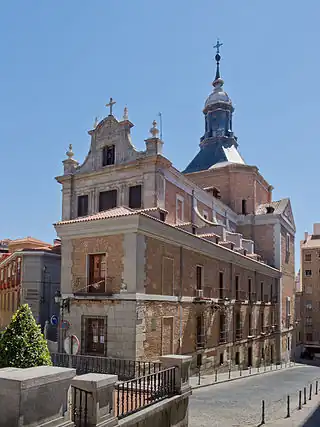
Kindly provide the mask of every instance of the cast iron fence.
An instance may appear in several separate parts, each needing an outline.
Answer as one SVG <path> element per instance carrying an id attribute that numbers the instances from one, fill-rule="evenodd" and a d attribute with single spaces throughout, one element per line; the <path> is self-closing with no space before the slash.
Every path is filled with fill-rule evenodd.
<path id="1" fill-rule="evenodd" d="M 92 397 L 91 393 L 73 386 L 72 387 L 72 420 L 75 424 L 76 427 L 88 427 L 88 404 L 89 404 L 88 400 L 93 398 Z"/>
<path id="2" fill-rule="evenodd" d="M 152 374 L 143 376 L 132 380 L 122 382 L 115 385 L 115 415 L 120 419 L 130 415 L 165 398 L 172 397 L 176 392 L 175 380 L 176 370 L 175 366 Z"/>
<path id="3" fill-rule="evenodd" d="M 161 368 L 161 363 L 157 362 L 149 362 L 124 359 L 117 359 L 102 357 L 83 355 L 69 355 L 65 353 L 51 353 L 52 362 L 54 366 L 74 368 L 78 376 L 87 373 L 94 373 L 113 374 L 118 375 L 119 380 L 122 381 L 144 376 L 158 372 Z"/>

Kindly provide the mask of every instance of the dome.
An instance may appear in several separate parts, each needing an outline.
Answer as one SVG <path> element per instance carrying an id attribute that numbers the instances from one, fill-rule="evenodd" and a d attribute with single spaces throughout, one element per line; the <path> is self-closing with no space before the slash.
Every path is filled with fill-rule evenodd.
<path id="1" fill-rule="evenodd" d="M 228 95 L 223 89 L 222 86 L 224 84 L 219 82 L 219 84 L 215 86 L 213 91 L 208 97 L 205 103 L 205 108 L 216 103 L 222 102 L 226 103 L 231 104 L 232 102 Z"/>

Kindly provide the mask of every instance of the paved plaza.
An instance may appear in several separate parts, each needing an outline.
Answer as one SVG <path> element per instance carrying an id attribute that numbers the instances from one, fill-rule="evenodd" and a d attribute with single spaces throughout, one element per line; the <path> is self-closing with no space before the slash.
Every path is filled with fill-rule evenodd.
<path id="1" fill-rule="evenodd" d="M 320 367 L 297 365 L 291 368 L 271 372 L 266 374 L 248 377 L 240 380 L 222 383 L 193 390 L 193 394 L 190 400 L 190 427 L 231 427 L 258 426 L 261 420 L 261 402 L 265 399 L 265 420 L 267 424 L 275 420 L 285 419 L 287 408 L 287 395 L 290 394 L 290 403 L 293 421 L 295 415 L 295 411 L 298 406 L 298 392 L 313 382 L 313 387 L 316 379 L 320 379 Z M 320 396 L 314 396 L 314 387 L 312 393 L 312 400 L 316 400 Z M 309 396 L 309 386 L 307 392 L 307 400 Z"/>

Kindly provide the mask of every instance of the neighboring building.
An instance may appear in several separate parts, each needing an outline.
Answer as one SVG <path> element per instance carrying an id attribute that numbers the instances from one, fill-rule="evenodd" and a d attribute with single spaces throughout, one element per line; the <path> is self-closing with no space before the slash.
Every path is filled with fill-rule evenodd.
<path id="1" fill-rule="evenodd" d="M 109 100 L 110 114 L 90 131 L 91 147 L 82 166 L 75 160 L 71 145 L 64 163 L 64 175 L 55 178 L 62 186 L 62 220 L 54 225 L 62 243 L 62 274 L 61 291 L 64 298 L 70 298 L 70 313 L 64 316 L 71 324 L 68 334 L 76 334 L 80 340 L 82 353 L 134 359 L 156 359 L 162 354 L 180 353 L 194 355 L 194 361 L 215 365 L 234 363 L 248 365 L 288 358 L 291 350 L 294 283 L 294 223 L 289 200 L 271 201 L 271 187 L 260 174 L 257 167 L 246 165 L 239 153 L 237 140 L 232 130 L 233 106 L 223 87 L 219 72 L 220 56 L 217 52 L 217 74 L 213 83 L 214 89 L 205 104 L 205 133 L 201 140 L 199 153 L 182 174 L 162 154 L 163 142 L 154 121 L 144 152 L 136 150 L 131 141 L 131 124 L 126 108 L 122 120 L 118 121 L 111 112 L 115 101 Z"/>
<path id="2" fill-rule="evenodd" d="M 57 240 L 53 246 L 31 237 L 21 239 L 11 240 L 8 244 L 8 252 L 0 255 L 0 328 L 2 329 L 6 327 L 10 321 L 13 314 L 21 304 L 28 303 L 36 320 L 43 328 L 46 320 L 49 320 L 51 315 L 55 314 L 59 314 L 59 307 L 55 304 L 54 299 L 55 292 L 60 288 L 61 259 L 60 250 L 60 242 Z"/>
<path id="3" fill-rule="evenodd" d="M 0 254 L 3 253 L 8 253 L 9 249 L 8 251 L 8 245 L 10 240 L 8 239 L 3 239 L 5 240 L 0 240 Z"/>
<path id="4" fill-rule="evenodd" d="M 311 354 L 320 353 L 320 289 L 319 285 L 320 275 L 320 224 L 313 224 L 313 233 L 309 235 L 306 231 L 304 239 L 300 242 L 301 256 L 300 281 L 300 310 L 302 341 L 304 349 Z"/>

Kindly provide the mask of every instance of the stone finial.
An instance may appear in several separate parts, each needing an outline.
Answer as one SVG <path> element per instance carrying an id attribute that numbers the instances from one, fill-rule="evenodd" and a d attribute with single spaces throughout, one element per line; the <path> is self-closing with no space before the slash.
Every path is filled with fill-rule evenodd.
<path id="1" fill-rule="evenodd" d="M 93 124 L 93 129 L 96 129 L 97 125 L 98 125 L 99 121 L 98 117 L 95 117 L 94 126 Z"/>
<path id="2" fill-rule="evenodd" d="M 128 109 L 125 105 L 123 117 L 123 121 L 125 121 L 129 120 L 128 113 Z"/>
<path id="3" fill-rule="evenodd" d="M 151 127 L 150 132 L 153 138 L 158 138 L 159 132 L 158 128 L 157 127 L 157 123 L 155 119 L 152 124 L 152 129 Z"/>
<path id="4" fill-rule="evenodd" d="M 74 155 L 73 149 L 72 148 L 72 144 L 69 144 L 69 149 L 66 153 L 67 157 L 70 159 L 72 159 Z"/>

